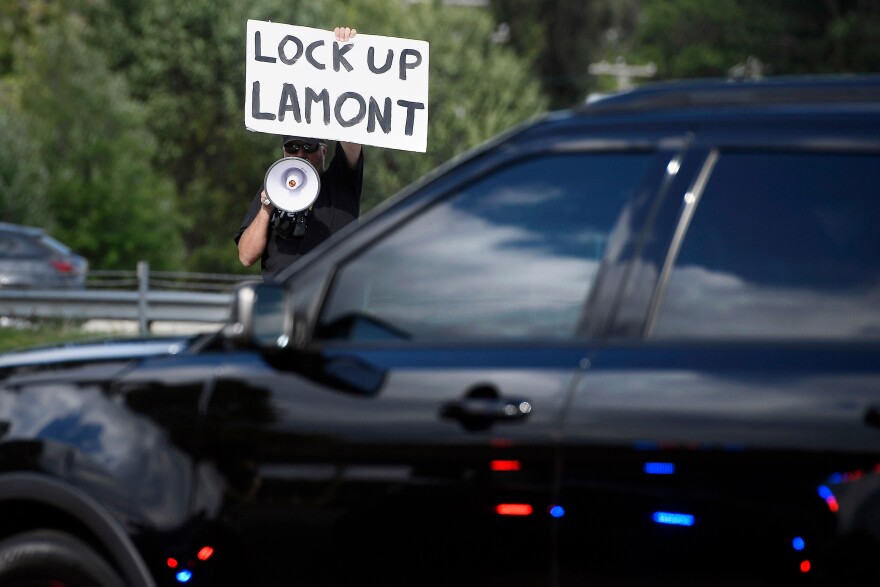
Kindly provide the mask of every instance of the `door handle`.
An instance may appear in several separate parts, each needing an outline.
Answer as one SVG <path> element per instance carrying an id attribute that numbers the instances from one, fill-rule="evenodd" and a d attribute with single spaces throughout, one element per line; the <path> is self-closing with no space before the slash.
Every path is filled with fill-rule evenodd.
<path id="1" fill-rule="evenodd" d="M 450 402 L 444 405 L 442 412 L 444 417 L 462 420 L 514 420 L 524 418 L 532 412 L 532 406 L 529 400 L 499 397 L 486 398 L 482 397 L 468 397 Z"/>

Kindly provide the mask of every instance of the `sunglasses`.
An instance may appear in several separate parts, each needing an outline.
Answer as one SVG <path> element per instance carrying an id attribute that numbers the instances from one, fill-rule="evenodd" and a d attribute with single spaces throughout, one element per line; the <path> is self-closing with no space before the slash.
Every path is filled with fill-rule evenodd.
<path id="1" fill-rule="evenodd" d="M 320 142 L 314 143 L 295 141 L 291 141 L 284 143 L 283 148 L 288 153 L 294 154 L 301 150 L 308 154 L 315 153 L 319 148 L 321 144 Z"/>

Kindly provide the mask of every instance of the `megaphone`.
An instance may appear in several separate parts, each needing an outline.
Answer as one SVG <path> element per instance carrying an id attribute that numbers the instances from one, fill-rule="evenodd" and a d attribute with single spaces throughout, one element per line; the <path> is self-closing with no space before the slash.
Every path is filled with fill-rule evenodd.
<path id="1" fill-rule="evenodd" d="M 264 188 L 269 199 L 275 207 L 288 212 L 297 212 L 309 208 L 317 198 L 320 191 L 320 177 L 314 166 L 306 160 L 295 157 L 285 157 L 277 161 L 269 167 L 264 180 Z"/>

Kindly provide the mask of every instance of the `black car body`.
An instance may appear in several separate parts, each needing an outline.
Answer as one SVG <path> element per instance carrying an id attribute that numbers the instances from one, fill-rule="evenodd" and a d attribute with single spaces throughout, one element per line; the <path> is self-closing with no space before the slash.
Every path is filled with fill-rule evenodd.
<path id="1" fill-rule="evenodd" d="M 877 582 L 880 547 L 880 77 L 832 77 L 659 84 L 611 97 L 525 123 L 431 174 L 293 266 L 274 283 L 241 286 L 229 324 L 172 352 L 142 357 L 3 365 L 0 420 L 0 582 L 22 575 L 8 560 L 47 545 L 53 567 L 84 551 L 107 585 L 393 584 L 420 585 L 772 585 Z"/>

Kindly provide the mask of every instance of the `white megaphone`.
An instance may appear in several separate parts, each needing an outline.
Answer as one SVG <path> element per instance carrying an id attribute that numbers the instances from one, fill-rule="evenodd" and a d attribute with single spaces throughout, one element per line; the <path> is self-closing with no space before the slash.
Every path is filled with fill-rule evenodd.
<path id="1" fill-rule="evenodd" d="M 267 171 L 264 182 L 264 186 L 267 196 L 275 207 L 288 212 L 297 212 L 308 208 L 315 202 L 320 190 L 320 177 L 314 166 L 304 159 L 293 157 L 285 157 L 275 162 Z"/>

